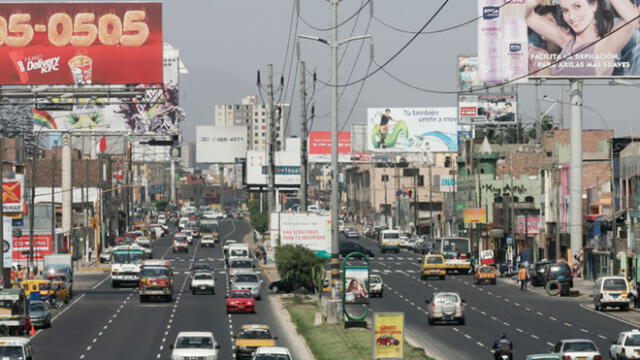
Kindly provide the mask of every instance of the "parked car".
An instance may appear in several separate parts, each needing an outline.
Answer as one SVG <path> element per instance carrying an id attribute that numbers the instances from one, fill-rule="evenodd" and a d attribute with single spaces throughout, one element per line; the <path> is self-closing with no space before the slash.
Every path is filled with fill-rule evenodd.
<path id="1" fill-rule="evenodd" d="M 627 281 L 624 276 L 605 276 L 597 279 L 594 285 L 593 298 L 594 308 L 599 311 L 603 311 L 608 307 L 617 307 L 621 310 L 628 311 L 630 306 L 630 302 L 629 295 L 631 290 Z"/>
<path id="2" fill-rule="evenodd" d="M 261 295 L 262 281 L 257 273 L 251 272 L 237 272 L 230 280 L 230 289 L 234 290 L 237 289 L 249 290 L 253 296 L 257 300 L 261 300 Z"/>
<path id="3" fill-rule="evenodd" d="M 427 304 L 428 322 L 431 326 L 437 322 L 435 321 L 450 322 L 456 322 L 461 325 L 465 325 L 464 307 L 466 303 L 464 299 L 463 300 L 457 292 L 437 292 L 432 295 L 432 298 L 425 301 Z"/>
<path id="4" fill-rule="evenodd" d="M 32 325 L 38 328 L 47 328 L 51 326 L 51 316 L 48 305 L 45 302 L 37 300 L 32 300 L 29 304 L 29 312 L 30 320 Z"/>
<path id="5" fill-rule="evenodd" d="M 635 330 L 621 332 L 616 339 L 611 341 L 612 344 L 609 351 L 610 359 L 618 360 L 627 359 L 640 358 L 640 330 L 634 329 Z"/>
<path id="6" fill-rule="evenodd" d="M 364 254 L 370 257 L 375 257 L 375 254 L 370 250 L 359 244 L 355 242 L 349 241 L 339 242 L 339 252 L 340 256 L 345 257 L 350 253 L 355 252 L 359 252 Z"/>
<path id="7" fill-rule="evenodd" d="M 384 287 L 384 283 L 380 275 L 370 275 L 369 280 L 369 291 L 370 297 L 383 297 Z"/>
<path id="8" fill-rule="evenodd" d="M 561 286 L 561 292 L 564 294 L 568 293 L 571 287 L 573 287 L 573 275 L 571 270 L 568 264 L 564 262 L 559 262 L 550 265 L 546 269 L 544 273 L 545 282 L 545 286 L 551 281 L 558 281 Z"/>
<path id="9" fill-rule="evenodd" d="M 544 274 L 546 270 L 553 262 L 547 260 L 543 260 L 530 265 L 529 271 L 529 278 L 532 286 L 540 286 L 544 285 L 546 281 L 545 282 Z"/>
<path id="10" fill-rule="evenodd" d="M 214 337 L 213 333 L 209 332 L 190 332 L 184 331 L 178 333 L 175 343 L 169 346 L 172 350 L 171 359 L 205 359 L 218 360 L 220 347 Z"/>
<path id="11" fill-rule="evenodd" d="M 563 360 L 602 360 L 602 357 L 596 345 L 590 339 L 565 339 L 558 342 L 551 351 L 552 353 L 561 355 Z"/>

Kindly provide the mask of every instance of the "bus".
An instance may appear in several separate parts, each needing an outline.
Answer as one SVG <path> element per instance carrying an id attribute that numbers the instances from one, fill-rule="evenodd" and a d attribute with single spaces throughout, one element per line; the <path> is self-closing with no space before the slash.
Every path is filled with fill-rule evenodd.
<path id="1" fill-rule="evenodd" d="M 445 266 L 448 272 L 468 273 L 471 274 L 473 270 L 471 263 L 471 243 L 469 238 L 459 237 L 445 237 L 441 238 L 435 238 L 432 252 L 442 254 L 445 258 Z"/>
<path id="2" fill-rule="evenodd" d="M 214 239 L 215 242 L 219 242 L 219 224 L 218 220 L 210 219 L 202 219 L 199 226 L 200 232 L 200 236 L 202 237 L 206 235 L 211 235 Z"/>
<path id="3" fill-rule="evenodd" d="M 145 257 L 145 253 L 143 248 L 136 245 L 123 245 L 112 248 L 111 252 L 111 283 L 113 288 L 117 288 L 124 283 L 128 283 L 137 284 L 139 280 L 140 266 Z"/>

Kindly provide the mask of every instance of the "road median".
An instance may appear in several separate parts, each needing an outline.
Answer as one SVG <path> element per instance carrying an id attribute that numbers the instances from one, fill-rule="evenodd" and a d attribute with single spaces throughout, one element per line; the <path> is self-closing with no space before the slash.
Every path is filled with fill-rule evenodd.
<path id="1" fill-rule="evenodd" d="M 310 297 L 289 297 L 281 299 L 283 306 L 288 312 L 299 334 L 303 337 L 314 356 L 318 360 L 334 360 L 339 353 L 340 358 L 358 360 L 371 360 L 372 342 L 370 329 L 345 329 L 342 324 L 326 324 L 314 325 L 315 315 L 320 309 Z M 424 355 L 424 350 L 410 346 L 405 342 L 405 354 L 404 359 L 413 360 L 434 360 Z"/>

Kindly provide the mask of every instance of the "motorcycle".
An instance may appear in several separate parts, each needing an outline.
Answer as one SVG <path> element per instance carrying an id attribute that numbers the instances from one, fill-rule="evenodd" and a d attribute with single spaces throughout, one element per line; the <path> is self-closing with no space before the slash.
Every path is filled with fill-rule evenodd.
<path id="1" fill-rule="evenodd" d="M 513 355 L 511 350 L 509 346 L 505 344 L 501 344 L 498 350 L 495 351 L 494 355 L 494 359 L 497 360 L 513 360 Z"/>

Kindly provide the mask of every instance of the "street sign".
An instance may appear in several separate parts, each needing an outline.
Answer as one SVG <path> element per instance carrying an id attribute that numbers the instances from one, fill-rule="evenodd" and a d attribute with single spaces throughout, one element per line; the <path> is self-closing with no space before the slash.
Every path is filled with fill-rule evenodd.
<path id="1" fill-rule="evenodd" d="M 508 236 L 504 239 L 506 240 L 506 245 L 509 246 L 513 246 L 514 240 L 513 242 L 513 238 L 512 236 Z"/>
<path id="2" fill-rule="evenodd" d="M 73 109 L 73 104 L 57 103 L 37 103 L 36 106 L 36 110 L 47 111 L 72 111 Z"/>
<path id="3" fill-rule="evenodd" d="M 15 227 L 22 227 L 24 226 L 24 222 L 23 218 L 13 218 L 12 221 L 12 226 Z"/>

